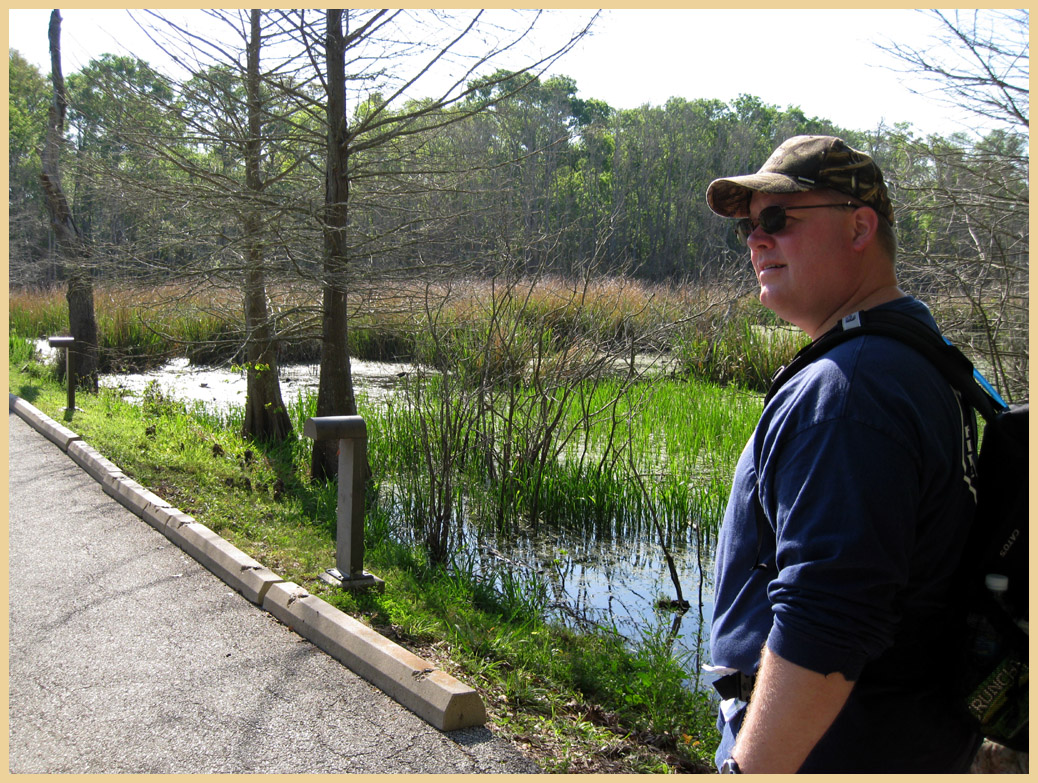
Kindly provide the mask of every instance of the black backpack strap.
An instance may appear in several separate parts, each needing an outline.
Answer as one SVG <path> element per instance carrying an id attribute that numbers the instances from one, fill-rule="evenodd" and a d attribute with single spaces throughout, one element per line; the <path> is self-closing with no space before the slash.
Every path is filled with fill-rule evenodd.
<path id="1" fill-rule="evenodd" d="M 962 394 L 966 402 L 990 422 L 998 411 L 1005 408 L 1001 401 L 997 401 L 976 381 L 973 365 L 961 351 L 944 340 L 939 333 L 914 317 L 899 312 L 886 310 L 859 311 L 846 317 L 831 330 L 802 349 L 786 367 L 781 368 L 765 398 L 765 406 L 783 385 L 804 367 L 817 359 L 839 344 L 849 339 L 870 334 L 890 337 L 908 345 L 926 357 L 942 374 L 949 383 Z"/>

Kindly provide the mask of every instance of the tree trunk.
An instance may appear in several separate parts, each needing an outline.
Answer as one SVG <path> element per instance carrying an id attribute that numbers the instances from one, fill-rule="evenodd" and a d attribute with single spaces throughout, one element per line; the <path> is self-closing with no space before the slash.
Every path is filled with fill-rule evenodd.
<path id="1" fill-rule="evenodd" d="M 61 64 L 60 41 L 61 15 L 56 8 L 51 15 L 49 31 L 53 93 L 53 98 L 48 115 L 48 125 L 41 157 L 41 181 L 59 254 L 63 258 L 68 284 L 66 296 L 68 304 L 70 333 L 75 340 L 70 363 L 78 385 L 82 385 L 96 393 L 98 386 L 98 341 L 92 285 L 87 264 L 90 257 L 89 249 L 73 218 L 60 178 L 60 149 L 64 132 L 67 102 Z"/>
<path id="2" fill-rule="evenodd" d="M 348 174 L 348 140 L 345 99 L 345 43 L 342 27 L 342 9 L 327 10 L 327 37 L 326 44 L 328 141 L 324 227 L 324 279 L 322 305 L 322 335 L 319 384 L 316 416 L 353 415 L 357 413 L 347 342 L 347 228 L 349 187 Z M 311 479 L 318 480 L 333 478 L 337 472 L 337 441 L 315 441 L 311 465 Z"/>
<path id="3" fill-rule="evenodd" d="M 282 399 L 278 374 L 276 338 L 269 319 L 263 266 L 262 229 L 261 218 L 254 206 L 247 206 L 244 221 L 247 240 L 247 265 L 244 295 L 246 334 L 246 356 L 247 390 L 243 434 L 260 440 L 282 442 L 291 434 L 292 425 Z M 261 41 L 260 21 L 261 11 L 253 9 L 251 13 L 251 34 L 247 58 L 248 135 L 245 148 L 246 186 L 249 195 L 259 195 L 264 190 L 260 172 L 261 140 L 260 51 Z"/>

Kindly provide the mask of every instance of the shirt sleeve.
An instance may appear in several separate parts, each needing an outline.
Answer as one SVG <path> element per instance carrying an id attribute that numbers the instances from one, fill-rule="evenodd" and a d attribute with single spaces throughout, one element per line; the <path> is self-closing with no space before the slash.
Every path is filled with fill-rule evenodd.
<path id="1" fill-rule="evenodd" d="M 899 617 L 898 594 L 908 581 L 919 495 L 919 473 L 909 449 L 873 424 L 843 416 L 811 425 L 762 456 L 763 474 L 771 478 L 762 487 L 763 500 L 776 527 L 776 575 L 768 589 L 774 619 L 767 643 L 771 651 L 796 664 L 823 674 L 840 671 L 847 679 L 856 680 L 865 664 L 891 645 Z"/>

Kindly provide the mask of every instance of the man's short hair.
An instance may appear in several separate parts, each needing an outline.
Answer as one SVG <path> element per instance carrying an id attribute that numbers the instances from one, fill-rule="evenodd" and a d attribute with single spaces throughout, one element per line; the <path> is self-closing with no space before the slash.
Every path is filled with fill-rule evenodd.
<path id="1" fill-rule="evenodd" d="M 896 234 L 895 226 L 891 223 L 884 219 L 877 220 L 877 240 L 892 264 L 896 261 L 898 248 L 898 242 Z"/>

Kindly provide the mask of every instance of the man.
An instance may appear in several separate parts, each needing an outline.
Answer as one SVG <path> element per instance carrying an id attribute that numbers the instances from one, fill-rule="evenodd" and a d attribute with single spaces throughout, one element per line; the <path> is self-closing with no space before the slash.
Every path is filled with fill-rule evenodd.
<path id="1" fill-rule="evenodd" d="M 966 772 L 980 739 L 957 710 L 949 682 L 959 615 L 949 593 L 974 506 L 964 475 L 964 411 L 939 371 L 909 347 L 885 337 L 866 336 L 846 341 L 798 373 L 771 399 L 739 460 L 717 548 L 711 655 L 723 678 L 718 764 L 722 772 Z M 765 306 L 815 339 L 855 312 L 877 308 L 896 309 L 938 329 L 926 306 L 900 291 L 895 271 L 894 214 L 880 170 L 870 158 L 834 137 L 798 136 L 783 143 L 756 174 L 719 179 L 710 184 L 706 199 L 716 214 L 739 219 Z"/>

